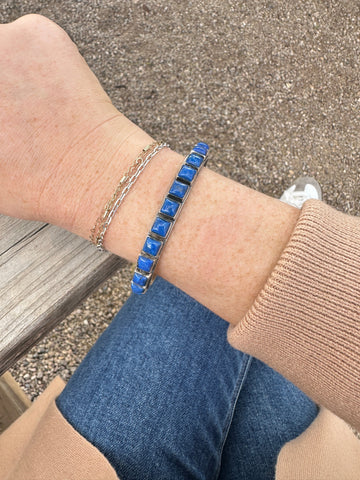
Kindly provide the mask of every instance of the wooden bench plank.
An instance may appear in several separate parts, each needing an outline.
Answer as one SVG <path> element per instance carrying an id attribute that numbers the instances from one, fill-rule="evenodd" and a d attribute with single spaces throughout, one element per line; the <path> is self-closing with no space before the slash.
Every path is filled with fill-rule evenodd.
<path id="1" fill-rule="evenodd" d="M 97 287 L 120 267 L 125 265 L 126 261 L 114 255 L 99 252 L 89 242 L 66 231 L 50 225 L 0 217 L 0 374 L 4 372 L 66 316 Z"/>
<path id="2" fill-rule="evenodd" d="M 16 243 L 21 241 L 28 236 L 31 236 L 46 226 L 46 224 L 39 222 L 34 222 L 26 221 L 18 219 L 0 215 L 0 255 L 10 248 L 14 246 Z"/>

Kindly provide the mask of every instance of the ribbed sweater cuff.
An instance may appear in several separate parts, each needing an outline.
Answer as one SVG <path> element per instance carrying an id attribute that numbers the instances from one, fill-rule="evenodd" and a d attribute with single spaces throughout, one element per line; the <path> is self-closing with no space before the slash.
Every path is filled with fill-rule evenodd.
<path id="1" fill-rule="evenodd" d="M 318 201 L 307 201 L 304 206 L 290 240 L 269 279 L 246 316 L 235 326 L 229 328 L 228 339 L 234 347 L 260 359 L 286 377 L 318 403 L 324 406 L 360 430 L 360 218 L 345 215 Z"/>

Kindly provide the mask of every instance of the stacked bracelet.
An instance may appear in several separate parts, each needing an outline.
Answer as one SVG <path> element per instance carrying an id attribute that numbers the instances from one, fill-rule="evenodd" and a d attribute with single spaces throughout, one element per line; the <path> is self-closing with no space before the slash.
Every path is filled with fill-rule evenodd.
<path id="1" fill-rule="evenodd" d="M 139 294 L 144 294 L 152 282 L 153 275 L 162 250 L 168 238 L 184 204 L 189 194 L 191 187 L 198 175 L 200 170 L 207 163 L 208 145 L 202 142 L 198 142 L 186 158 L 177 175 L 158 213 L 150 231 L 147 236 L 142 250 L 138 258 L 137 264 L 131 284 L 132 292 Z"/>
<path id="2" fill-rule="evenodd" d="M 97 247 L 99 251 L 103 251 L 104 236 L 116 212 L 127 194 L 137 179 L 151 159 L 162 149 L 169 146 L 169 145 L 163 142 L 155 142 L 143 148 L 143 149 L 125 174 L 124 174 L 111 198 L 106 204 L 101 214 L 97 219 L 95 224 L 90 233 L 90 239 Z"/>

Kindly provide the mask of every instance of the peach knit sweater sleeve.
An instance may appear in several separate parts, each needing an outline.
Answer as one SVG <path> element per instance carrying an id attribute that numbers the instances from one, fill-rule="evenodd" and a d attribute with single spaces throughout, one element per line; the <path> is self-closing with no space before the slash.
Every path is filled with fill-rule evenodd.
<path id="1" fill-rule="evenodd" d="M 274 270 L 247 315 L 235 326 L 229 328 L 228 339 L 233 346 L 260 359 L 294 383 L 315 401 L 328 409 L 360 431 L 360 219 L 343 214 L 319 201 L 307 201 L 304 206 L 292 236 Z"/>

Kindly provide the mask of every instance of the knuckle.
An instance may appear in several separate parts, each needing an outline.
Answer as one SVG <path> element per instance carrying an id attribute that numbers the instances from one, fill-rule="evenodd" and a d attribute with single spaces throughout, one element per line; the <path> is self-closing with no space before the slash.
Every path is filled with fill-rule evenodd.
<path id="1" fill-rule="evenodd" d="M 57 24 L 48 18 L 40 14 L 26 14 L 13 22 L 13 25 L 19 27 L 23 31 L 25 35 L 29 37 L 38 38 L 42 39 L 46 41 L 52 41 L 65 40 L 69 39 L 67 33 Z"/>
<path id="2" fill-rule="evenodd" d="M 31 26 L 43 24 L 47 24 L 54 23 L 46 17 L 42 15 L 38 14 L 27 14 L 20 17 L 13 22 L 12 22 L 14 25 Z"/>

